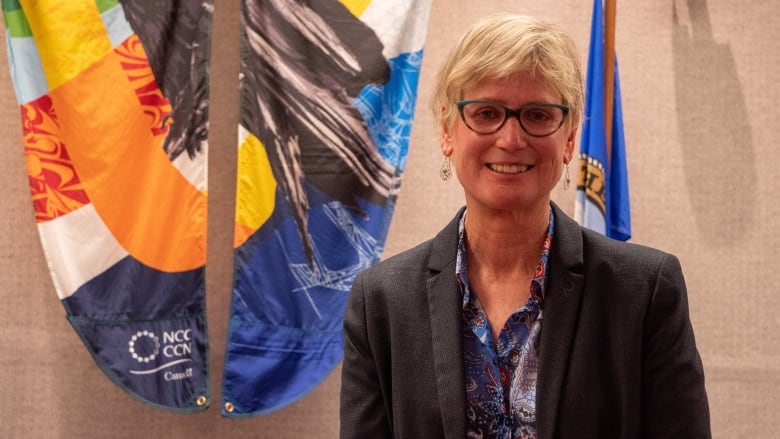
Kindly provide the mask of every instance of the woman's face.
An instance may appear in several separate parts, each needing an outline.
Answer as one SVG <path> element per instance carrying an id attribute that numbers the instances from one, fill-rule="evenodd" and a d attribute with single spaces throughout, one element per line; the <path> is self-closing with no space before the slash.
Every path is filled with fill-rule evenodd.
<path id="1" fill-rule="evenodd" d="M 450 127 L 444 127 L 442 132 L 441 147 L 443 154 L 451 157 L 458 178 L 465 191 L 467 206 L 495 210 L 532 210 L 542 208 L 546 209 L 550 199 L 550 193 L 561 177 L 564 165 L 571 162 L 576 128 L 565 123 L 554 133 L 546 137 L 532 137 L 525 132 L 516 118 L 510 117 L 497 132 L 490 134 L 478 134 L 466 126 L 459 115 L 457 119 Z M 464 92 L 463 100 L 483 100 L 492 101 L 513 109 L 530 104 L 562 104 L 561 95 L 547 86 L 543 80 L 531 77 L 521 77 L 501 80 L 487 80 Z"/>

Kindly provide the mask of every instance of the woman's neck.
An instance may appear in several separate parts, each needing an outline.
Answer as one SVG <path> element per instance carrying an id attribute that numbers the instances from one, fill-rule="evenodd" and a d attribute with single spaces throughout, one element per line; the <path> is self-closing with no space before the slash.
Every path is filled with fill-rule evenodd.
<path id="1" fill-rule="evenodd" d="M 524 273 L 533 272 L 537 264 L 541 253 L 549 222 L 549 210 L 534 212 L 492 212 L 487 215 L 479 210 L 469 208 L 466 215 L 465 224 L 470 269 L 487 270 L 495 274 Z"/>
<path id="2" fill-rule="evenodd" d="M 486 215 L 480 210 L 468 207 L 465 220 L 466 244 L 468 255 L 468 278 L 491 326 L 494 342 L 498 340 L 501 329 L 511 314 L 525 303 L 531 295 L 529 285 L 534 276 L 544 243 L 549 222 L 549 206 L 546 211 L 533 213 L 501 212 Z"/>

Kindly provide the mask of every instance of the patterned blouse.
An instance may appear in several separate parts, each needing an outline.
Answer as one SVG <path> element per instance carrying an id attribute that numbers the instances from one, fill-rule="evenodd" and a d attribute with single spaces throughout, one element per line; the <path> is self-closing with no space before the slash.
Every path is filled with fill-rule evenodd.
<path id="1" fill-rule="evenodd" d="M 464 356 L 467 404 L 466 408 L 467 438 L 525 439 L 537 438 L 535 410 L 537 372 L 539 367 L 538 357 L 544 300 L 545 275 L 553 236 L 554 217 L 551 209 L 548 229 L 539 263 L 530 285 L 531 296 L 527 302 L 510 316 L 501 330 L 497 343 L 494 343 L 490 325 L 481 305 L 468 281 L 468 271 L 465 229 L 465 212 L 460 221 L 456 273 L 463 300 L 462 310 L 464 341 Z"/>

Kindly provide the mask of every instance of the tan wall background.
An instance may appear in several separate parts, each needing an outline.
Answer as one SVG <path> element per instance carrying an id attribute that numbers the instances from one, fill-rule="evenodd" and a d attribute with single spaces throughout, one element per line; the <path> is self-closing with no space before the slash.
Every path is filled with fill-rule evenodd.
<path id="1" fill-rule="evenodd" d="M 780 246 L 776 135 L 780 97 L 780 30 L 776 1 L 676 0 L 644 2 L 618 2 L 617 48 L 620 64 L 633 220 L 634 242 L 657 246 L 680 256 L 689 287 L 691 313 L 707 376 L 714 438 L 775 438 L 780 430 L 780 295 L 780 267 L 776 249 Z M 54 291 L 37 234 L 26 175 L 18 107 L 11 87 L 4 40 L 0 45 L 0 207 L 0 437 L 62 438 L 209 437 L 337 438 L 339 368 L 309 396 L 273 414 L 244 420 L 221 419 L 218 406 L 196 415 L 171 414 L 142 405 L 120 391 L 99 370 L 68 323 Z M 558 23 L 574 35 L 586 63 L 592 0 L 504 1 L 434 0 L 420 84 L 420 97 L 406 174 L 384 255 L 394 254 L 433 235 L 463 201 L 457 182 L 441 183 L 437 176 L 440 159 L 435 128 L 427 109 L 432 76 L 452 42 L 474 18 L 500 10 L 532 14 Z M 213 400 L 218 402 L 231 284 L 232 257 L 231 244 L 238 100 L 238 2 L 217 1 L 215 11 L 211 95 L 209 240 L 207 278 Z M 554 199 L 570 214 L 573 210 L 573 190 L 554 192 Z"/>

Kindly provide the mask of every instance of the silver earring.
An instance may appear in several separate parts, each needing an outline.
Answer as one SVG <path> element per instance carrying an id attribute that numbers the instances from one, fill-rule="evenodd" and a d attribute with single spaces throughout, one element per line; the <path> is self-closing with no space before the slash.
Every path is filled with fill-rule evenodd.
<path id="1" fill-rule="evenodd" d="M 565 166 L 564 176 L 563 185 L 563 189 L 566 190 L 569 188 L 570 184 L 570 175 L 569 166 L 568 162 Z"/>
<path id="2" fill-rule="evenodd" d="M 451 161 L 449 156 L 445 156 L 443 160 L 440 168 L 439 175 L 440 179 L 445 182 L 449 180 L 452 176 Z"/>

